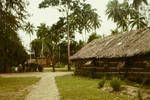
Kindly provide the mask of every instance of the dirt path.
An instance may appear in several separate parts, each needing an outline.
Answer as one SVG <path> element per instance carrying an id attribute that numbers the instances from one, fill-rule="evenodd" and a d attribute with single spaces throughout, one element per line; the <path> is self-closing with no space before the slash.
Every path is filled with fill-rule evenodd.
<path id="1" fill-rule="evenodd" d="M 33 87 L 33 88 L 30 93 L 29 93 L 25 99 L 26 100 L 58 100 L 60 99 L 59 94 L 55 81 L 55 76 L 60 76 L 69 74 L 73 74 L 69 72 L 57 72 L 55 73 L 51 73 L 43 75 L 41 79 L 37 85 Z"/>
<path id="2" fill-rule="evenodd" d="M 44 73 L 30 73 L 14 74 L 3 74 L 5 75 L 1 74 L 0 76 L 5 77 L 27 77 L 32 76 L 41 77 L 40 81 L 37 84 L 33 85 L 33 87 L 29 90 L 31 90 L 27 96 L 26 95 L 25 100 L 59 100 L 60 98 L 57 86 L 56 87 L 55 78 L 56 76 L 60 76 L 72 74 L 72 72 L 56 72 L 54 73 L 48 72 Z"/>

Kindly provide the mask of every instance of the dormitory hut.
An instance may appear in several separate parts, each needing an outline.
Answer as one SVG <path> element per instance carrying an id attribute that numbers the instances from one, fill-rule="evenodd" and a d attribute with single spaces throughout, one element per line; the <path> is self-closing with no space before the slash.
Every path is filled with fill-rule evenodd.
<path id="1" fill-rule="evenodd" d="M 134 77 L 138 75 L 142 77 L 146 77 L 150 78 L 150 27 L 142 29 L 136 30 L 134 30 L 114 35 L 111 35 L 106 37 L 102 39 L 96 39 L 91 42 L 87 44 L 82 48 L 77 53 L 70 57 L 70 60 L 75 63 L 75 74 L 84 75 L 89 75 L 89 74 L 97 76 L 100 74 L 104 73 L 105 74 L 118 74 L 126 76 L 132 76 Z"/>

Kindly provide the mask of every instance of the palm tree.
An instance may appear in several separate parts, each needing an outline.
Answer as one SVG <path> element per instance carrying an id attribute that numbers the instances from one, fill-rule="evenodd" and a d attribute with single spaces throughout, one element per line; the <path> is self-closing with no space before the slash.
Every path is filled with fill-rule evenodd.
<path id="1" fill-rule="evenodd" d="M 96 9 L 92 9 L 91 5 L 87 4 L 86 5 L 84 9 L 83 8 L 84 14 L 82 11 L 83 15 L 83 18 L 82 16 L 84 24 L 83 25 L 85 28 L 84 27 L 85 31 L 85 35 L 86 37 L 86 32 L 91 32 L 89 31 L 93 29 L 95 32 L 96 34 L 96 29 L 100 27 L 101 26 L 99 17 L 101 17 L 96 13 Z"/>
<path id="2" fill-rule="evenodd" d="M 38 28 L 37 31 L 37 36 L 40 40 L 41 38 L 42 44 L 41 55 L 39 56 L 43 57 L 44 56 L 43 51 L 44 53 L 44 39 L 48 33 L 49 27 L 45 25 L 47 24 L 42 24 L 44 23 L 40 24 L 41 25 L 36 28 Z"/>
<path id="3" fill-rule="evenodd" d="M 95 24 L 95 20 L 93 20 L 92 15 L 89 14 L 93 14 L 93 9 L 92 9 L 90 4 L 86 4 L 85 1 L 86 0 L 44 0 L 44 1 L 40 3 L 39 7 L 41 8 L 45 8 L 51 6 L 55 7 L 59 7 L 59 11 L 63 13 L 65 20 L 66 28 L 65 28 L 67 35 L 68 47 L 67 45 L 68 56 L 68 70 L 72 69 L 71 68 L 69 65 L 70 65 L 70 58 L 69 60 L 70 54 L 70 39 L 71 41 L 70 37 L 75 31 L 79 29 L 82 33 L 83 30 L 85 30 L 85 33 L 91 29 L 92 29 L 93 26 L 92 26 L 94 23 L 95 30 L 98 25 L 99 27 L 99 23 L 97 21 Z M 98 16 L 94 16 L 96 17 L 96 22 L 98 18 L 97 18 Z M 96 13 L 95 11 L 94 13 Z M 93 21 L 91 21 L 92 19 Z"/>
<path id="4" fill-rule="evenodd" d="M 112 0 L 114 1 L 109 1 L 107 5 L 106 14 L 107 16 L 108 14 L 108 19 L 111 19 L 115 22 L 119 22 L 117 21 L 123 19 L 121 17 L 122 13 L 120 12 L 121 6 L 119 2 L 117 1 L 119 0 Z"/>
<path id="5" fill-rule="evenodd" d="M 146 24 L 145 19 L 142 15 L 141 17 L 140 13 L 139 8 L 142 3 L 146 4 L 147 6 L 148 4 L 147 0 L 133 0 L 133 1 L 132 5 L 135 10 L 136 10 L 137 14 L 133 15 L 131 18 L 131 22 L 130 23 L 132 26 L 131 25 L 132 29 L 135 25 L 137 29 L 142 28 L 148 25 Z"/>
<path id="6" fill-rule="evenodd" d="M 135 28 L 138 29 L 143 28 L 147 26 L 145 19 L 145 17 L 144 17 L 139 14 L 136 14 L 131 16 L 131 21 L 130 22 L 131 28 L 137 27 Z"/>
<path id="7" fill-rule="evenodd" d="M 138 10 L 139 12 L 139 6 L 143 3 L 147 5 L 148 4 L 147 0 L 133 0 L 132 4 L 134 8 Z"/>
<path id="8" fill-rule="evenodd" d="M 100 16 L 96 13 L 96 9 L 93 9 L 90 4 L 83 4 L 83 7 L 81 8 L 76 8 L 74 12 L 74 13 L 71 14 L 71 20 L 72 18 L 74 22 L 71 21 L 71 23 L 75 23 L 73 27 L 76 27 L 79 32 L 80 33 L 82 34 L 84 30 L 85 37 L 84 41 L 86 42 L 86 33 L 91 31 L 93 29 L 96 33 L 96 29 L 100 27 L 100 18 L 99 20 Z"/>
<path id="9" fill-rule="evenodd" d="M 47 36 L 44 38 L 46 46 L 45 44 L 45 48 L 48 53 L 49 58 L 51 59 L 53 71 L 55 72 L 55 64 L 58 62 L 59 58 L 58 60 L 59 56 L 59 44 L 61 40 L 63 37 L 61 32 L 60 31 L 62 30 L 60 30 L 62 26 L 63 23 L 61 23 L 61 20 L 55 24 L 52 25 L 48 32 Z"/>
<path id="10" fill-rule="evenodd" d="M 34 51 L 34 55 L 36 58 L 40 56 L 41 51 L 42 47 L 42 43 L 41 39 L 34 39 L 33 41 L 32 39 L 31 46 L 32 51 Z"/>
<path id="11" fill-rule="evenodd" d="M 136 26 L 137 29 L 142 28 L 146 26 L 146 23 L 144 17 L 141 17 L 140 13 L 139 12 L 139 7 L 143 1 L 146 5 L 147 4 L 147 0 L 133 0 L 133 4 L 131 6 L 127 0 L 126 0 L 122 3 L 119 3 L 118 0 L 112 0 L 114 1 L 110 1 L 107 6 L 106 14 L 108 15 L 108 19 L 112 19 L 117 25 L 117 28 L 121 28 L 124 31 L 128 31 L 130 27 L 131 24 L 131 29 Z"/>
<path id="12" fill-rule="evenodd" d="M 91 21 L 92 25 L 92 26 L 94 29 L 95 34 L 96 33 L 96 29 L 100 27 L 101 26 L 100 21 L 102 21 L 98 18 L 100 17 L 97 13 L 93 13 L 92 20 L 91 19 L 92 23 Z"/>
<path id="13" fill-rule="evenodd" d="M 25 30 L 27 33 L 28 35 L 29 33 L 30 39 L 30 43 L 31 41 L 31 35 L 32 37 L 34 30 L 34 28 L 33 23 L 32 25 L 29 21 L 25 26 Z M 31 51 L 30 53 L 30 63 L 31 61 Z M 31 46 L 30 44 L 30 48 L 31 50 Z"/>
<path id="14" fill-rule="evenodd" d="M 107 4 L 106 15 L 108 15 L 108 19 L 112 19 L 116 24 L 117 22 L 117 27 L 120 28 L 122 28 L 123 32 L 124 31 L 128 30 L 128 16 L 129 12 L 127 8 L 129 8 L 129 5 L 126 1 L 121 4 L 117 1 L 119 0 L 115 0 L 111 1 Z"/>
<path id="15" fill-rule="evenodd" d="M 46 0 L 42 1 L 39 5 L 39 8 L 45 8 L 51 6 L 56 7 L 60 7 L 60 9 L 57 9 L 61 12 L 63 12 L 63 16 L 64 14 L 67 21 L 67 31 L 66 29 L 68 44 L 67 48 L 68 52 L 68 71 L 71 69 L 70 64 L 70 58 L 69 60 L 70 54 L 70 35 L 69 31 L 70 33 L 69 19 L 70 10 L 72 10 L 70 6 L 72 6 L 70 4 L 74 2 L 71 0 Z"/>

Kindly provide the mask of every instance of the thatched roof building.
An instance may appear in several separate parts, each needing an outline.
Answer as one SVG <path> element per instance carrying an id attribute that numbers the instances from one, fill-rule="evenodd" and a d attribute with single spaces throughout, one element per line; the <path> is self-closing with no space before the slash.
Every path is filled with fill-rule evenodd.
<path id="1" fill-rule="evenodd" d="M 126 32 L 119 34 L 106 37 L 102 39 L 98 39 L 94 40 L 88 44 L 86 45 L 80 50 L 77 53 L 70 57 L 71 60 L 91 59 L 95 59 L 110 58 L 124 58 L 136 56 L 141 55 L 150 54 L 150 27 L 142 29 Z"/>

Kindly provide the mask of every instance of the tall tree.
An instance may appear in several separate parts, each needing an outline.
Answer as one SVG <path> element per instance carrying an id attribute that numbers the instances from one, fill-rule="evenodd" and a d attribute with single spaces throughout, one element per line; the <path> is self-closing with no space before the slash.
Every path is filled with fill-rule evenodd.
<path id="1" fill-rule="evenodd" d="M 135 15 L 131 16 L 132 18 L 131 17 L 131 22 L 130 22 L 132 26 L 132 28 L 136 26 L 137 29 L 143 28 L 143 27 L 147 26 L 147 23 L 145 22 L 146 18 L 140 14 L 139 7 L 143 4 L 141 3 L 148 5 L 148 4 L 147 0 L 133 0 L 133 1 L 132 5 L 135 10 L 136 10 L 137 14 L 133 14 Z"/>
<path id="2" fill-rule="evenodd" d="M 146 18 L 140 14 L 135 14 L 131 16 L 131 18 L 130 22 L 131 28 L 135 28 L 134 27 L 137 29 L 143 28 L 147 26 L 146 19 L 145 21 Z"/>
<path id="3" fill-rule="evenodd" d="M 23 63 L 26 59 L 27 58 L 27 54 L 17 34 L 18 29 L 21 29 L 27 14 L 26 9 L 26 5 L 27 5 L 26 1 L 22 0 L 0 0 L 0 52 L 1 50 L 0 57 L 0 70 L 1 68 L 3 72 L 10 68 L 11 66 L 20 64 L 20 63 L 24 64 Z M 21 58 L 23 59 L 20 59 Z"/>
<path id="4" fill-rule="evenodd" d="M 24 19 L 25 19 L 27 14 L 26 9 L 27 2 L 23 0 L 0 0 L 0 33 L 4 33 L 2 34 L 9 32 L 14 31 L 16 32 L 18 28 L 21 28 L 22 26 L 23 21 L 24 23 Z"/>
<path id="5" fill-rule="evenodd" d="M 117 1 L 119 0 L 112 0 L 114 1 L 109 1 L 107 5 L 107 6 L 106 14 L 108 15 L 108 19 L 112 19 L 117 25 L 117 28 L 122 28 L 123 31 L 127 31 L 128 29 L 128 23 L 129 13 L 130 9 L 129 11 L 130 8 L 128 2 L 126 2 L 126 1 L 122 3 L 122 4 Z"/>
<path id="6" fill-rule="evenodd" d="M 140 12 L 143 17 L 144 15 L 144 17 L 146 20 L 147 25 L 150 26 L 150 4 L 146 5 L 142 5 L 140 8 Z"/>
<path id="7" fill-rule="evenodd" d="M 70 70 L 70 58 L 69 60 L 70 54 L 70 36 L 72 36 L 72 35 L 75 31 L 80 30 L 81 33 L 84 29 L 85 31 L 85 33 L 93 28 L 96 30 L 96 28 L 100 26 L 99 19 L 99 17 L 94 8 L 93 10 L 91 6 L 92 5 L 85 3 L 85 0 L 79 0 L 81 1 L 77 0 L 44 0 L 43 2 L 39 4 L 40 9 L 41 8 L 50 7 L 48 6 L 58 7 L 58 10 L 63 13 L 65 22 L 66 25 L 64 25 L 66 33 L 67 33 L 68 47 L 67 45 L 68 55 L 68 70 Z M 94 19 L 93 17 L 94 15 Z"/>
<path id="8" fill-rule="evenodd" d="M 92 31 L 90 30 L 94 30 L 96 33 L 96 29 L 100 27 L 101 25 L 100 23 L 101 19 L 100 21 L 100 16 L 96 13 L 96 9 L 93 9 L 90 4 L 85 3 L 81 5 L 83 6 L 82 7 L 78 6 L 80 7 L 77 6 L 74 11 L 75 12 L 71 13 L 70 17 L 71 21 L 69 22 L 74 23 L 73 26 L 74 28 L 75 26 L 76 30 L 80 31 L 78 32 L 82 34 L 84 30 L 85 37 L 84 41 L 86 42 L 86 33 Z"/>
<path id="9" fill-rule="evenodd" d="M 120 9 L 121 9 L 121 6 L 119 2 L 117 1 L 119 0 L 112 0 L 114 1 L 109 1 L 107 5 L 107 7 L 106 14 L 107 14 L 109 19 L 111 19 L 115 22 L 118 22 L 116 21 L 121 20 L 121 17 L 122 13 Z"/>
<path id="10" fill-rule="evenodd" d="M 0 34 L 0 52 L 1 50 L 0 57 L 0 72 L 8 72 L 12 71 L 10 70 L 12 66 L 17 66 L 18 64 L 22 64 L 26 61 L 27 57 L 27 54 L 24 47 L 23 47 L 21 42 L 17 34 L 18 33 L 13 32 L 15 33 L 10 33 Z"/>
<path id="11" fill-rule="evenodd" d="M 55 71 L 55 65 L 58 61 L 59 59 L 58 58 L 59 54 L 58 56 L 59 52 L 59 45 L 61 40 L 64 36 L 62 32 L 59 31 L 61 30 L 56 30 L 63 26 L 62 24 L 64 24 L 62 22 L 58 22 L 58 23 L 52 25 L 48 32 L 47 36 L 45 37 L 45 41 L 46 47 L 45 45 L 46 49 L 45 47 L 45 53 L 46 51 L 48 55 L 51 60 L 54 73 Z"/>
<path id="12" fill-rule="evenodd" d="M 130 3 L 126 0 L 122 3 L 119 3 L 118 0 L 112 0 L 114 1 L 109 1 L 107 6 L 106 15 L 107 13 L 109 20 L 110 18 L 117 24 L 117 28 L 122 28 L 123 31 L 128 31 L 128 30 L 133 28 L 133 27 L 137 26 L 136 29 L 142 28 L 146 26 L 147 26 L 146 23 L 145 19 L 143 17 L 139 12 L 139 10 L 136 10 L 140 7 L 139 6 L 142 2 L 142 0 L 134 0 L 132 4 L 130 6 Z M 145 1 L 147 0 L 143 0 Z"/>
<path id="13" fill-rule="evenodd" d="M 39 56 L 43 57 L 44 56 L 43 52 L 44 54 L 44 39 L 48 33 L 49 27 L 47 26 L 45 25 L 47 24 L 41 23 L 40 26 L 36 27 L 38 28 L 37 31 L 37 36 L 42 42 L 42 44 L 41 55 Z"/>
<path id="14" fill-rule="evenodd" d="M 33 23 L 32 25 L 29 21 L 25 26 L 25 28 L 24 28 L 27 33 L 28 35 L 29 33 L 30 39 L 30 44 L 31 42 L 31 35 L 32 37 L 34 30 L 34 28 Z M 30 46 L 30 63 L 31 61 L 31 44 Z"/>
<path id="15" fill-rule="evenodd" d="M 33 50 L 36 58 L 39 57 L 40 57 L 42 47 L 42 43 L 41 39 L 35 39 L 31 42 L 31 46 L 32 52 Z"/>
<path id="16" fill-rule="evenodd" d="M 45 8 L 51 6 L 55 7 L 59 7 L 59 11 L 64 13 L 64 16 L 67 20 L 67 30 L 68 44 L 68 48 L 67 46 L 68 50 L 68 70 L 72 69 L 71 68 L 70 65 L 70 58 L 69 60 L 70 54 L 70 32 L 69 34 L 70 30 L 69 21 L 69 17 L 68 17 L 73 7 L 72 8 L 73 5 L 71 4 L 76 4 L 74 3 L 78 1 L 66 0 L 45 0 L 39 4 L 40 9 L 41 8 Z"/>
<path id="17" fill-rule="evenodd" d="M 66 49 L 67 45 L 67 41 L 65 40 L 63 40 L 59 45 L 61 49 L 60 50 L 60 55 L 61 53 L 60 58 L 60 62 L 64 64 L 68 63 L 67 62 L 67 56 L 66 58 L 67 50 Z M 70 45 L 71 49 L 70 52 L 71 50 L 71 55 L 75 54 L 75 53 L 83 47 L 85 43 L 83 43 L 85 42 L 81 40 L 78 42 L 73 39 L 72 40 Z"/>

